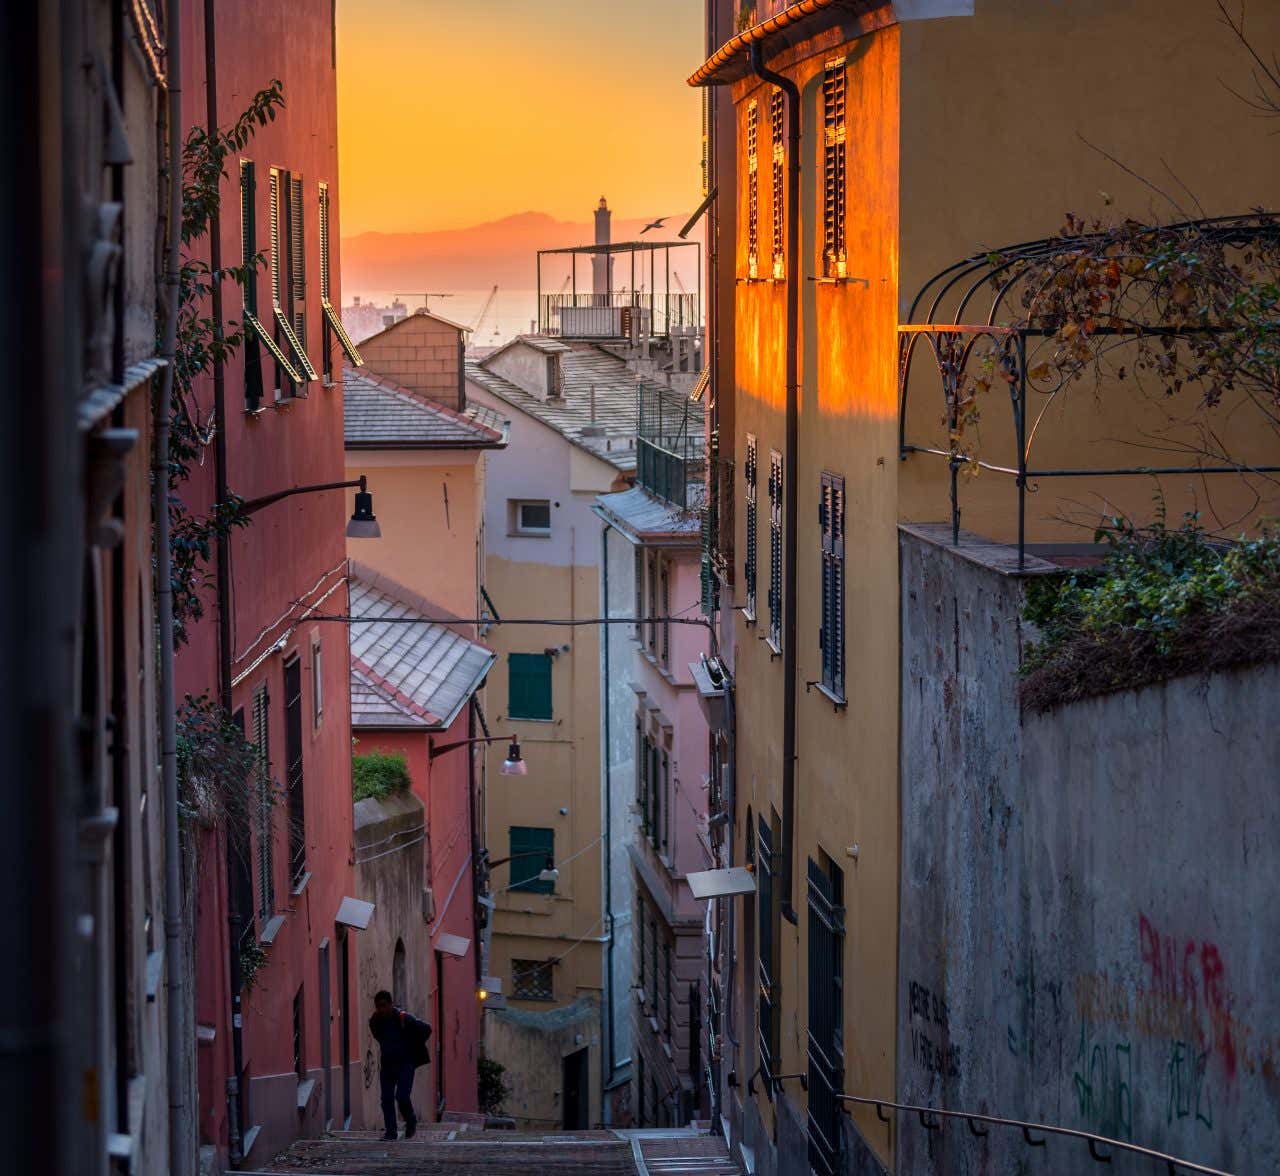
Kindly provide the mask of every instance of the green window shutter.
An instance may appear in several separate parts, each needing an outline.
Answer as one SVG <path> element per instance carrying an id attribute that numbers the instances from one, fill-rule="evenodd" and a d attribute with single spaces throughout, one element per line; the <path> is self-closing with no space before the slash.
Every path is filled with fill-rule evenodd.
<path id="1" fill-rule="evenodd" d="M 554 863 L 554 830 L 550 828 L 511 826 L 509 830 L 510 846 L 510 890 L 549 894 L 554 892 L 554 881 L 538 881 L 538 875 Z"/>
<path id="2" fill-rule="evenodd" d="M 551 658 L 545 653 L 534 654 L 512 653 L 508 655 L 508 717 L 515 719 L 549 720 L 553 718 L 552 705 L 552 671 Z"/>

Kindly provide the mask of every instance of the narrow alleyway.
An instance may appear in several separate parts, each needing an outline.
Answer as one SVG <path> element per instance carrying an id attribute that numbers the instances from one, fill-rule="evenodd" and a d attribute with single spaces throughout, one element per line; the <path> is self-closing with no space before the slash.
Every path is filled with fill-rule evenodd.
<path id="1" fill-rule="evenodd" d="M 322 1140 L 300 1141 L 257 1174 L 294 1172 L 295 1176 L 482 1176 L 533 1172 L 542 1176 L 742 1176 L 721 1139 L 687 1129 L 565 1132 L 544 1135 L 506 1131 L 473 1130 L 445 1123 L 422 1127 L 415 1139 L 384 1143 L 375 1132 L 340 1132 Z"/>

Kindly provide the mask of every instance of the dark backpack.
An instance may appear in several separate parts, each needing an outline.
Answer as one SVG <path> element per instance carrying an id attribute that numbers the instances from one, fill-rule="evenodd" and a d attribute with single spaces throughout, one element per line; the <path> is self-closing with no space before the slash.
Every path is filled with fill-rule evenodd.
<path id="1" fill-rule="evenodd" d="M 431 1025 L 415 1020 L 402 1010 L 400 1014 L 401 1026 L 408 1044 L 409 1060 L 415 1068 L 429 1064 L 431 1059 L 427 1045 L 427 1040 L 432 1033 Z"/>

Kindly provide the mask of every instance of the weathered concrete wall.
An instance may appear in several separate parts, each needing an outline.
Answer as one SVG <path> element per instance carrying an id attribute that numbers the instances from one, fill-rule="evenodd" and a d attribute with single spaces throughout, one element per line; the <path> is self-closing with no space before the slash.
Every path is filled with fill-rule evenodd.
<path id="1" fill-rule="evenodd" d="M 356 987 L 352 995 L 352 1017 L 356 1020 L 363 1079 L 352 1099 L 368 1127 L 381 1125 L 378 1047 L 367 1027 L 376 991 L 386 988 L 405 1009 L 423 1020 L 432 1021 L 431 947 L 422 907 L 425 868 L 425 810 L 421 800 L 409 791 L 378 800 L 365 798 L 354 805 L 357 896 L 376 905 L 369 927 L 357 935 Z M 431 1097 L 438 1060 L 438 1040 L 431 1040 L 432 1063 L 417 1073 L 413 1101 L 420 1118 L 429 1121 L 435 1118 Z M 403 982 L 395 974 L 396 942 L 405 945 Z"/>
<path id="2" fill-rule="evenodd" d="M 1280 1162 L 1280 995 L 1273 981 L 1280 962 L 1274 846 L 1280 827 L 1274 796 L 1280 732 L 1263 722 L 1280 690 L 1280 667 L 1175 682 L 1084 702 L 1019 722 L 1016 693 L 1024 580 L 1013 573 L 1010 549 L 972 543 L 950 550 L 936 527 L 902 529 L 902 890 L 897 1024 L 899 1100 L 1041 1121 L 1116 1137 L 1231 1171 L 1273 1171 Z M 903 1115 L 896 1131 L 901 1172 L 1082 1172 L 1095 1170 L 1084 1143 L 1056 1140 L 1032 1151 L 1018 1133 L 995 1128 L 981 1141 L 955 1123 L 933 1133 Z M 1164 1171 L 1163 1167 L 1117 1154 L 1112 1173 Z"/>
<path id="3" fill-rule="evenodd" d="M 601 1086 L 601 1009 L 598 997 L 584 994 L 566 1005 L 542 1012 L 513 1007 L 486 1007 L 483 1019 L 485 1054 L 507 1066 L 504 1080 L 511 1089 L 503 1110 L 515 1119 L 518 1128 L 553 1130 L 562 1125 L 564 1112 L 563 1063 L 566 1057 L 584 1048 L 589 1050 L 588 1090 L 590 1111 L 588 1116 L 590 1125 L 598 1124 Z"/>

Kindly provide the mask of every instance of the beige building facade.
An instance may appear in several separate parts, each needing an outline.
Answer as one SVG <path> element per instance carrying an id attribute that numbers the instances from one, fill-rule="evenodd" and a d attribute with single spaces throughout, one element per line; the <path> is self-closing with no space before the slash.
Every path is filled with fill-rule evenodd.
<path id="1" fill-rule="evenodd" d="M 690 80 L 732 100 L 734 135 L 720 134 L 712 163 L 733 241 L 718 237 L 710 289 L 733 292 L 732 305 L 713 321 L 711 436 L 732 470 L 732 528 L 719 544 L 720 620 L 734 656 L 736 751 L 727 860 L 753 870 L 756 891 L 718 914 L 716 976 L 729 990 L 720 1020 L 709 1012 L 717 1100 L 742 1159 L 761 1173 L 894 1171 L 900 1135 L 914 1124 L 835 1096 L 892 1097 L 905 1068 L 932 1064 L 898 1052 L 898 1022 L 911 1015 L 910 977 L 898 975 L 900 799 L 898 524 L 949 518 L 946 411 L 932 360 L 917 359 L 911 378 L 900 440 L 899 333 L 919 288 L 952 263 L 1015 242 L 1053 236 L 1066 212 L 1152 216 L 1153 191 L 1136 177 L 1163 175 L 1165 159 L 1198 200 L 1195 215 L 1243 213 L 1274 191 L 1275 155 L 1260 127 L 1216 79 L 1247 76 L 1248 67 L 1212 5 L 987 2 L 850 5 L 809 1 L 803 4 L 708 5 L 711 56 Z M 1148 465 L 1135 442 L 1165 418 L 1140 398 L 1105 405 L 1088 392 L 1048 405 L 1037 459 L 1046 467 Z M 1042 549 L 1079 544 L 1108 509 L 1151 517 L 1151 478 L 1044 479 L 1026 509 L 1026 542 Z M 1016 487 L 986 473 L 960 483 L 964 527 L 1003 542 L 1018 537 Z M 982 416 L 983 460 L 1008 467 L 1015 443 L 1006 394 L 994 393 Z M 1177 476 L 1158 479 L 1172 518 L 1206 497 L 1207 490 Z M 1254 462 L 1273 440 L 1234 422 L 1233 451 Z M 1250 498 L 1248 488 L 1213 484 L 1210 494 L 1223 521 Z M 1252 31 L 1266 47 L 1280 40 L 1270 13 Z"/>

